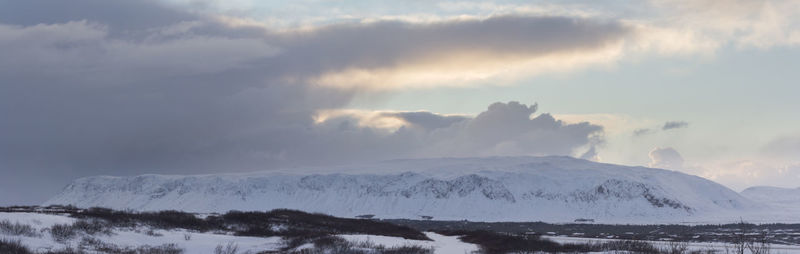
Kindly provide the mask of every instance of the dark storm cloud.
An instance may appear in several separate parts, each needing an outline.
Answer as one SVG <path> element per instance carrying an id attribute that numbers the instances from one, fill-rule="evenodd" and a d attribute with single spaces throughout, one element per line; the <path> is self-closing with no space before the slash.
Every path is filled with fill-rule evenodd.
<path id="1" fill-rule="evenodd" d="M 447 127 L 470 118 L 463 116 L 445 116 L 429 112 L 397 112 L 395 113 L 384 113 L 383 116 L 395 117 L 399 118 L 403 120 L 413 126 L 417 126 L 429 130 L 437 129 Z"/>
<path id="2" fill-rule="evenodd" d="M 603 128 L 588 123 L 566 124 L 545 113 L 532 117 L 537 107 L 514 103 L 498 103 L 474 118 L 442 116 L 431 113 L 396 113 L 393 117 L 401 118 L 410 125 L 391 133 L 357 125 L 351 118 L 317 124 L 312 117 L 318 110 L 344 107 L 358 90 L 326 87 L 306 82 L 310 78 L 348 68 L 386 68 L 469 51 L 482 52 L 488 56 L 513 57 L 592 49 L 619 39 L 628 30 L 618 23 L 572 18 L 550 17 L 496 17 L 483 20 L 460 20 L 435 23 L 380 22 L 330 25 L 302 31 L 275 31 L 255 26 L 232 26 L 216 18 L 174 9 L 152 1 L 117 1 L 83 0 L 75 1 L 0 1 L 0 171 L 5 177 L 0 179 L 4 192 L 0 194 L 0 203 L 39 202 L 75 177 L 98 174 L 124 175 L 144 173 L 193 173 L 252 170 L 301 165 L 320 165 L 413 156 L 515 154 L 571 154 L 575 148 L 595 142 Z"/>
<path id="3" fill-rule="evenodd" d="M 462 55 L 466 53 L 488 54 L 487 58 L 532 57 L 566 51 L 575 51 L 596 49 L 620 40 L 627 32 L 627 28 L 619 24 L 561 17 L 540 17 L 501 16 L 480 20 L 463 20 L 440 22 L 422 25 L 396 21 L 385 21 L 370 23 L 332 25 L 313 30 L 275 34 L 270 35 L 279 45 L 294 53 L 281 56 L 281 63 L 286 72 L 294 72 L 300 70 L 311 71 L 310 75 L 318 74 L 319 70 L 332 71 L 354 68 L 371 69 L 389 67 Z"/>
<path id="4" fill-rule="evenodd" d="M 135 1 L 117 0 L 72 0 L 68 1 L 54 0 L 27 0 L 23 1 L 13 0 L 0 0 L 0 23 L 27 26 L 42 24 L 57 24 L 83 20 L 94 23 L 99 23 L 109 27 L 112 33 L 136 32 L 148 29 L 160 28 L 172 24 L 188 21 L 199 20 L 199 16 L 189 12 L 176 10 L 152 0 L 139 0 Z"/>
<path id="5" fill-rule="evenodd" d="M 392 117 L 399 115 L 411 120 L 408 124 L 391 133 L 383 134 L 374 129 L 359 127 L 356 123 L 359 119 L 345 116 L 328 120 L 318 126 L 317 130 L 334 131 L 320 136 L 331 137 L 343 136 L 340 133 L 348 133 L 347 141 L 326 143 L 333 148 L 343 144 L 364 144 L 363 150 L 372 145 L 373 149 L 388 149 L 377 154 L 377 158 L 408 157 L 472 156 L 509 155 L 572 155 L 578 147 L 601 143 L 603 127 L 586 122 L 570 124 L 553 118 L 550 114 L 545 113 L 536 115 L 537 105 L 530 106 L 513 101 L 506 103 L 494 103 L 474 118 L 447 116 L 426 112 L 414 112 L 385 114 Z M 350 156 L 345 153 L 337 156 Z M 420 120 L 423 114 L 425 120 Z M 408 118 L 413 115 L 418 118 Z"/>
<path id="6" fill-rule="evenodd" d="M 668 130 L 673 129 L 684 128 L 688 127 L 688 123 L 683 121 L 671 121 L 667 122 L 663 125 L 662 130 Z"/>

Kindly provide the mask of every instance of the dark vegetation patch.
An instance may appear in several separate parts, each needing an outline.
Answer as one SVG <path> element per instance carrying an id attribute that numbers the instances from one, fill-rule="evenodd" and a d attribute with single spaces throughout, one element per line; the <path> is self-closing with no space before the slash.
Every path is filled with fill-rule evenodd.
<path id="1" fill-rule="evenodd" d="M 297 254 L 327 254 L 331 253 L 340 254 L 432 254 L 434 250 L 433 249 L 415 245 L 409 245 L 389 247 L 381 245 L 375 244 L 369 241 L 354 242 L 350 242 L 340 237 L 331 236 L 319 237 L 313 241 L 313 248 L 309 248 L 300 250 L 295 250 L 287 249 L 282 253 Z"/>
<path id="2" fill-rule="evenodd" d="M 158 246 L 150 246 L 148 245 L 136 247 L 120 247 L 113 244 L 105 243 L 93 238 L 84 238 L 77 248 L 68 247 L 61 250 L 47 250 L 43 252 L 33 251 L 26 247 L 18 240 L 0 239 L 0 253 L 5 254 L 32 254 L 36 253 L 47 254 L 87 254 L 91 253 L 124 254 L 181 254 L 185 252 L 175 244 L 166 244 Z M 92 251 L 85 250 L 91 246 Z"/>
<path id="3" fill-rule="evenodd" d="M 118 227 L 134 227 L 140 225 L 144 225 L 160 229 L 173 229 L 177 228 L 201 231 L 208 231 L 214 229 L 221 229 L 220 225 L 215 225 L 205 220 L 198 218 L 193 214 L 184 212 L 176 211 L 141 212 L 125 211 L 119 211 L 106 208 L 101 208 L 96 207 L 78 211 L 70 214 L 72 217 L 88 219 L 100 219 L 106 221 L 112 225 Z"/>
<path id="4" fill-rule="evenodd" d="M 58 224 L 51 226 L 48 230 L 51 236 L 55 241 L 63 243 L 76 237 L 82 234 L 92 235 L 101 234 L 109 235 L 112 233 L 110 224 L 100 219 L 80 219 L 71 224 Z"/>
<path id="5" fill-rule="evenodd" d="M 12 223 L 8 220 L 2 220 L 0 223 L 0 234 L 16 236 L 38 237 L 41 234 L 31 226 L 26 224 Z"/>
<path id="6" fill-rule="evenodd" d="M 305 238 L 309 239 L 334 234 L 366 234 L 398 237 L 417 240 L 430 240 L 421 232 L 410 227 L 377 220 L 342 218 L 316 213 L 308 213 L 300 211 L 284 209 L 278 209 L 264 212 L 258 211 L 247 212 L 233 211 L 223 214 L 213 214 L 201 219 L 192 213 L 177 211 L 142 212 L 130 211 L 122 211 L 97 207 L 84 209 L 68 206 L 29 207 L 18 206 L 14 207 L 0 207 L 0 212 L 28 212 L 58 214 L 65 214 L 80 220 L 72 225 L 56 225 L 54 234 L 63 239 L 70 239 L 75 236 L 75 232 L 85 232 L 90 235 L 100 232 L 105 232 L 112 227 L 133 228 L 139 226 L 146 226 L 158 229 L 183 229 L 201 232 L 215 231 L 226 232 L 231 232 L 236 235 L 265 237 L 280 236 L 291 238 Z M 9 222 L 9 228 L 15 228 Z"/>
<path id="7" fill-rule="evenodd" d="M 515 236 L 480 230 L 475 231 L 438 231 L 439 234 L 451 236 L 459 236 L 460 240 L 478 245 L 483 253 L 492 254 L 527 251 L 554 252 L 575 252 L 582 251 L 586 252 L 587 250 L 576 245 L 562 245 L 552 241 L 542 239 L 537 236 Z"/>
<path id="8" fill-rule="evenodd" d="M 588 243 L 562 244 L 534 235 L 512 235 L 479 230 L 477 231 L 444 231 L 436 232 L 444 235 L 455 236 L 459 236 L 460 240 L 478 245 L 481 253 L 492 254 L 519 253 L 585 253 L 589 252 L 622 253 L 665 254 L 672 254 L 689 253 L 686 243 L 676 243 L 661 247 L 654 246 L 653 244 L 644 241 L 632 240 L 628 240 Z"/>
<path id="9" fill-rule="evenodd" d="M 383 220 L 401 225 L 408 226 L 421 231 L 471 231 L 480 230 L 517 235 L 538 235 L 575 236 L 587 238 L 631 240 L 700 242 L 720 242 L 735 243 L 740 240 L 739 235 L 746 233 L 759 238 L 766 238 L 770 244 L 788 244 L 793 245 L 800 244 L 800 224 L 760 224 L 742 223 L 695 225 L 633 225 L 611 224 L 579 223 L 558 224 L 539 222 L 487 222 L 416 220 L 398 219 L 394 220 Z"/>
<path id="10" fill-rule="evenodd" d="M 212 223 L 227 225 L 241 229 L 237 230 L 237 235 L 253 236 L 276 235 L 292 237 L 317 236 L 336 234 L 366 234 L 401 237 L 406 239 L 423 240 L 431 240 L 419 231 L 406 226 L 402 226 L 386 222 L 373 220 L 341 218 L 317 213 L 312 214 L 294 210 L 279 209 L 266 212 L 248 212 L 232 211 L 220 216 L 213 216 L 206 219 Z M 284 229 L 273 231 L 274 225 L 287 225 Z"/>
<path id="11" fill-rule="evenodd" d="M 0 239 L 0 253 L 9 254 L 32 254 L 32 252 L 18 240 Z"/>

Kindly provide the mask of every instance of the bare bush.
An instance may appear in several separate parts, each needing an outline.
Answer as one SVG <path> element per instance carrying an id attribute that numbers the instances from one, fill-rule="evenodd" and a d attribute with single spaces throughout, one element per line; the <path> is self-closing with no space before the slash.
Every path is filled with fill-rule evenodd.
<path id="1" fill-rule="evenodd" d="M 160 237 L 164 235 L 160 233 L 159 233 L 152 229 L 148 229 L 150 230 L 145 231 L 145 234 L 149 236 L 158 237 Z"/>
<path id="2" fill-rule="evenodd" d="M 229 242 L 224 246 L 221 244 L 217 245 L 214 251 L 214 254 L 236 254 L 238 251 L 238 245 L 237 245 L 233 242 Z"/>
<path id="3" fill-rule="evenodd" d="M 180 248 L 175 244 L 164 244 L 164 245 L 152 247 L 150 246 L 144 246 L 136 248 L 136 252 L 134 253 L 141 254 L 180 254 L 184 253 L 184 250 Z"/>
<path id="4" fill-rule="evenodd" d="M 77 235 L 77 234 L 75 230 L 71 225 L 67 224 L 55 224 L 57 225 L 53 225 L 50 229 L 50 234 L 55 241 L 60 242 L 65 242 L 71 239 Z"/>
<path id="5" fill-rule="evenodd" d="M 757 254 L 768 254 L 771 252 L 771 248 L 767 234 L 764 232 L 750 231 L 753 225 L 747 223 L 742 220 L 738 223 L 739 229 L 731 233 L 732 235 L 731 239 L 733 239 L 732 246 L 725 246 L 725 253 L 731 254 L 729 253 L 742 254 L 746 253 Z"/>
<path id="6" fill-rule="evenodd" d="M 408 245 L 389 247 L 382 245 L 375 244 L 370 241 L 350 242 L 340 237 L 330 236 L 314 239 L 314 247 L 300 250 L 290 251 L 286 253 L 295 254 L 326 254 L 330 253 L 343 254 L 433 254 L 433 248 L 428 248 L 416 245 Z"/>
<path id="7" fill-rule="evenodd" d="M 662 249 L 661 253 L 674 254 L 680 254 L 687 253 L 688 251 L 688 243 L 686 242 L 673 241 L 668 243 L 665 249 Z"/>
<path id="8" fill-rule="evenodd" d="M 84 237 L 79 245 L 81 250 L 85 248 L 94 250 L 98 253 L 121 254 L 180 254 L 184 253 L 184 249 L 179 248 L 177 244 L 166 244 L 158 246 L 152 246 L 146 245 L 133 248 L 134 247 L 122 247 L 109 243 L 104 242 L 94 238 Z M 82 252 L 66 252 L 63 254 L 73 254 L 84 253 Z"/>
<path id="9" fill-rule="evenodd" d="M 21 224 L 17 222 L 13 223 L 8 220 L 2 220 L 0 223 L 0 233 L 7 235 L 17 236 L 36 237 L 42 237 L 34 228 L 29 225 L 25 224 Z"/>
<path id="10" fill-rule="evenodd" d="M 20 240 L 16 240 L 0 239 L 0 253 L 9 254 L 31 254 L 34 253 L 27 248 L 27 247 L 22 244 Z"/>
<path id="11" fill-rule="evenodd" d="M 656 247 L 652 244 L 644 241 L 636 240 L 625 240 L 621 241 L 613 241 L 595 244 L 587 244 L 589 250 L 596 251 L 624 251 L 638 253 L 644 253 L 659 254 L 664 253 L 662 250 Z"/>
<path id="12" fill-rule="evenodd" d="M 107 235 L 111 235 L 111 225 L 101 220 L 95 220 L 79 220 L 73 223 L 72 226 L 74 230 L 80 231 L 90 235 L 94 235 L 99 233 Z"/>

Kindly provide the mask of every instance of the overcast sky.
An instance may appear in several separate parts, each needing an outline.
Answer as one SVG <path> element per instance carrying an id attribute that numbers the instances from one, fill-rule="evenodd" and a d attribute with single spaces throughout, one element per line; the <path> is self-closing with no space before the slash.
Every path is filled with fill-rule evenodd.
<path id="1" fill-rule="evenodd" d="M 0 0 L 0 205 L 41 203 L 77 177 L 94 175 L 181 174 L 240 172 L 291 167 L 335 165 L 399 158 L 528 155 L 567 155 L 601 162 L 666 168 L 706 177 L 738 190 L 758 184 L 800 188 L 800 71 L 800 1 L 713 0 L 591 1 L 374 1 L 138 0 Z"/>

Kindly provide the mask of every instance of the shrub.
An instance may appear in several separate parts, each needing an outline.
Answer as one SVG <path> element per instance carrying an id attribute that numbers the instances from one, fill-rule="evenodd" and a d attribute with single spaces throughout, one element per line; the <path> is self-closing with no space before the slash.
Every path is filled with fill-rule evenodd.
<path id="1" fill-rule="evenodd" d="M 100 220 L 94 219 L 92 220 L 79 220 L 73 223 L 72 226 L 74 230 L 80 231 L 90 235 L 94 235 L 100 233 L 108 235 L 112 234 L 110 229 L 111 225 L 109 225 Z"/>
<path id="2" fill-rule="evenodd" d="M 408 245 L 392 247 L 387 247 L 383 245 L 378 245 L 369 241 L 353 242 L 349 242 L 340 237 L 330 236 L 315 239 L 313 248 L 287 252 L 293 254 L 326 254 L 330 253 L 343 254 L 432 254 L 434 250 L 431 248 L 427 248 L 420 246 L 412 245 Z"/>
<path id="3" fill-rule="evenodd" d="M 669 251 L 678 251 L 680 247 L 686 245 L 674 244 L 668 247 L 674 247 L 674 249 L 668 249 L 662 250 L 649 243 L 644 241 L 634 240 L 625 240 L 621 241 L 612 241 L 600 243 L 594 243 L 586 244 L 587 248 L 593 251 L 602 251 L 606 252 L 613 251 L 627 251 L 637 253 L 653 254 L 664 253 L 675 253 Z M 674 254 L 682 253 L 686 250 L 684 249 Z"/>
<path id="4" fill-rule="evenodd" d="M 93 207 L 73 216 L 84 218 L 93 218 L 105 220 L 114 226 L 125 227 L 133 227 L 139 224 L 149 225 L 161 229 L 168 229 L 181 228 L 201 231 L 205 231 L 213 229 L 219 229 L 219 225 L 210 225 L 207 221 L 198 218 L 194 215 L 190 213 L 175 211 L 144 212 L 122 211 L 115 211 L 110 209 Z"/>
<path id="5" fill-rule="evenodd" d="M 22 245 L 21 241 L 20 240 L 16 240 L 0 239 L 0 253 L 9 254 L 32 254 L 33 252 L 29 250 L 26 246 Z"/>
<path id="6" fill-rule="evenodd" d="M 73 238 L 78 235 L 78 233 L 82 232 L 89 235 L 94 235 L 100 233 L 108 235 L 112 234 L 111 226 L 99 220 L 79 220 L 71 224 L 57 224 L 52 226 L 49 230 L 52 237 L 55 241 L 60 242 L 64 242 Z"/>
<path id="7" fill-rule="evenodd" d="M 437 233 L 453 236 L 458 235 L 462 241 L 470 243 L 477 244 L 483 253 L 491 254 L 500 253 L 536 253 L 545 252 L 552 253 L 557 252 L 561 253 L 578 252 L 627 252 L 651 254 L 662 253 L 677 253 L 673 251 L 686 251 L 686 245 L 678 243 L 669 246 L 669 248 L 662 250 L 647 242 L 634 240 L 612 241 L 600 243 L 574 244 L 560 244 L 547 239 L 543 239 L 538 236 L 532 235 L 515 235 L 503 234 L 486 231 L 441 231 Z"/>
<path id="8" fill-rule="evenodd" d="M 291 237 L 300 236 L 307 236 L 316 237 L 322 235 L 351 233 L 356 234 L 365 234 L 391 236 L 417 240 L 431 240 L 422 233 L 412 228 L 380 221 L 358 219 L 340 218 L 322 214 L 312 214 L 294 210 L 282 209 L 278 209 L 267 212 L 249 212 L 231 211 L 219 217 L 209 217 L 210 224 L 225 225 L 238 225 L 244 229 L 238 230 L 237 235 L 258 236 L 274 236 L 278 235 Z M 271 229 L 274 224 L 288 225 L 288 229 L 277 233 Z"/>
<path id="9" fill-rule="evenodd" d="M 237 245 L 233 242 L 228 242 L 227 245 L 223 246 L 222 244 L 217 245 L 214 251 L 214 254 L 236 254 L 238 251 L 238 245 Z"/>
<path id="10" fill-rule="evenodd" d="M 441 231 L 440 234 L 453 236 L 460 235 L 459 239 L 465 242 L 476 244 L 479 246 L 483 253 L 492 254 L 497 253 L 520 252 L 527 251 L 550 252 L 572 252 L 582 250 L 579 246 L 567 245 L 563 245 L 544 239 L 542 239 L 537 236 L 518 236 L 502 234 L 486 231 Z"/>
<path id="11" fill-rule="evenodd" d="M 184 253 L 184 250 L 180 248 L 175 244 L 166 244 L 158 246 L 152 246 L 146 245 L 133 248 L 128 247 L 122 248 L 116 245 L 108 243 L 103 242 L 96 239 L 85 239 L 81 244 L 86 246 L 90 246 L 94 249 L 99 253 L 128 254 L 180 254 Z"/>
<path id="12" fill-rule="evenodd" d="M 164 245 L 152 247 L 150 246 L 144 246 L 137 248 L 136 249 L 134 253 L 141 254 L 181 254 L 185 251 L 184 250 L 180 248 L 175 244 L 164 244 Z"/>
<path id="13" fill-rule="evenodd" d="M 421 246 L 411 245 L 413 246 L 401 246 L 384 249 L 381 253 L 386 254 L 429 254 L 434 253 L 434 249 L 430 248 L 426 248 Z"/>
<path id="14" fill-rule="evenodd" d="M 0 223 L 0 233 L 8 235 L 16 236 L 37 237 L 42 236 L 34 228 L 29 225 L 24 224 L 20 224 L 16 222 L 12 223 L 8 220 L 2 220 Z"/>
<path id="15" fill-rule="evenodd" d="M 55 224 L 57 225 L 53 225 L 50 229 L 50 234 L 55 241 L 60 242 L 64 242 L 76 236 L 76 234 L 75 230 L 71 225 L 67 224 Z"/>
<path id="16" fill-rule="evenodd" d="M 145 231 L 145 234 L 149 236 L 158 237 L 160 237 L 164 235 L 160 233 L 159 233 L 152 229 L 148 229 L 150 230 Z"/>
<path id="17" fill-rule="evenodd" d="M 78 249 L 77 250 L 69 246 L 64 249 L 58 250 L 49 250 L 41 254 L 87 254 L 85 251 Z"/>

